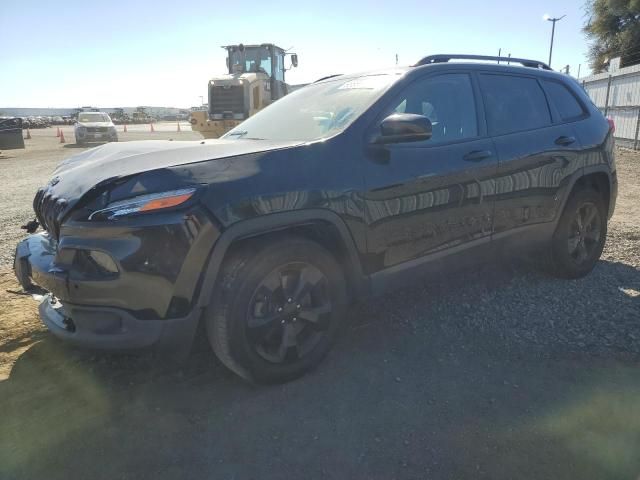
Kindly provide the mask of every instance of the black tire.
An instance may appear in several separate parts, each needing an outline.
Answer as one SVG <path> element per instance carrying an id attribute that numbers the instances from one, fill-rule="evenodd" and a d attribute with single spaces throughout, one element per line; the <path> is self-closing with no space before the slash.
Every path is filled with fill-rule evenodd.
<path id="1" fill-rule="evenodd" d="M 319 244 L 303 238 L 284 236 L 268 241 L 252 241 L 236 251 L 225 261 L 211 302 L 205 313 L 208 338 L 216 355 L 231 370 L 250 381 L 260 383 L 280 383 L 295 379 L 316 367 L 329 351 L 343 322 L 346 305 L 346 285 L 343 273 L 335 258 Z"/>
<path id="2" fill-rule="evenodd" d="M 547 262 L 550 273 L 561 278 L 574 279 L 583 277 L 592 271 L 599 259 L 605 244 L 607 232 L 607 216 L 606 205 L 601 194 L 590 188 L 584 188 L 573 192 L 568 200 L 557 226 L 553 236 Z M 585 219 L 590 223 L 580 226 L 580 222 L 585 223 Z M 590 220 L 592 215 L 596 216 Z"/>

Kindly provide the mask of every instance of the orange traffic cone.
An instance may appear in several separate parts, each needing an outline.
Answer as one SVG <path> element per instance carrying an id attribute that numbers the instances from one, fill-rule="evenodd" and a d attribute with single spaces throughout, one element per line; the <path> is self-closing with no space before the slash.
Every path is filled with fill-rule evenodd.
<path id="1" fill-rule="evenodd" d="M 28 140 L 32 139 L 30 132 L 29 128 L 28 130 L 27 128 L 27 136 L 24 138 Z"/>
<path id="2" fill-rule="evenodd" d="M 155 132 L 154 127 L 152 123 L 150 123 L 150 132 L 153 132 L 151 133 Z"/>
<path id="3" fill-rule="evenodd" d="M 127 124 L 124 124 L 124 130 L 123 130 L 126 134 L 127 130 Z"/>
<path id="4" fill-rule="evenodd" d="M 181 132 L 181 129 L 179 121 L 177 124 L 177 132 Z"/>
<path id="5" fill-rule="evenodd" d="M 64 134 L 62 130 L 60 130 L 60 141 L 59 143 L 63 144 L 65 143 L 65 139 Z"/>
<path id="6" fill-rule="evenodd" d="M 60 136 L 61 131 L 60 127 L 57 127 L 57 131 L 56 136 L 58 139 Z"/>

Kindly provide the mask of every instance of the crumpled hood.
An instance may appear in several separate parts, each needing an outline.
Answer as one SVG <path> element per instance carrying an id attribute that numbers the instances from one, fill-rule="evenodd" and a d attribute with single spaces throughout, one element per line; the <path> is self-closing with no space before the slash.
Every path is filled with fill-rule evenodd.
<path id="1" fill-rule="evenodd" d="M 94 187 L 107 183 L 116 179 L 148 171 L 192 163 L 213 160 L 220 160 L 236 156 L 296 146 L 302 142 L 277 142 L 257 140 L 225 139 L 214 139 L 203 141 L 175 141 L 165 140 L 110 143 L 88 150 L 73 156 L 62 162 L 55 170 L 47 187 L 48 193 L 57 198 L 64 198 L 70 206 Z"/>

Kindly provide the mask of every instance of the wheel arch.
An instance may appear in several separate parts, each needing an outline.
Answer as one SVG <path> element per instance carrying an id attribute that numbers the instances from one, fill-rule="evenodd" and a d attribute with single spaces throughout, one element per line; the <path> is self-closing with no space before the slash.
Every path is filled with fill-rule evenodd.
<path id="1" fill-rule="evenodd" d="M 583 188 L 586 187 L 594 190 L 601 194 L 606 206 L 607 211 L 609 211 L 611 196 L 611 182 L 610 175 L 606 172 L 602 170 L 597 170 L 589 173 L 586 173 L 577 179 L 574 183 L 572 190 L 572 192 L 579 188 Z"/>
<path id="2" fill-rule="evenodd" d="M 322 209 L 309 209 L 271 214 L 239 222 L 231 226 L 223 232 L 213 247 L 205 268 L 198 300 L 198 306 L 203 308 L 207 306 L 213 294 L 222 264 L 233 250 L 243 243 L 265 238 L 274 238 L 285 235 L 298 235 L 317 242 L 334 255 L 343 268 L 348 288 L 349 299 L 359 298 L 367 294 L 369 290 L 368 278 L 364 275 L 355 243 L 350 231 L 344 222 L 336 213 Z"/>
<path id="3" fill-rule="evenodd" d="M 596 165 L 594 166 L 586 167 L 580 170 L 572 177 L 567 189 L 557 216 L 556 221 L 557 222 L 569 199 L 574 192 L 581 188 L 588 187 L 593 189 L 602 194 L 610 218 L 612 213 L 612 209 L 615 205 L 615 200 L 612 196 L 612 192 L 616 192 L 613 184 L 612 186 L 612 175 L 610 170 L 604 165 Z"/>

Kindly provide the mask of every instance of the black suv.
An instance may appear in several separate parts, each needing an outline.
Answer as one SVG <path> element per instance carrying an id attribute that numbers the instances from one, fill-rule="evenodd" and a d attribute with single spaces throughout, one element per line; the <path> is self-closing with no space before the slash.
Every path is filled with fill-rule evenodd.
<path id="1" fill-rule="evenodd" d="M 150 141 L 109 144 L 80 153 L 63 162 L 33 200 L 38 222 L 46 232 L 31 235 L 17 246 L 15 272 L 25 289 L 34 282 L 52 293 L 40 305 L 41 318 L 53 334 L 80 345 L 113 349 L 154 347 L 177 356 L 187 352 L 202 321 L 213 349 L 223 363 L 243 377 L 264 383 L 289 380 L 316 366 L 330 349 L 351 301 L 419 277 L 436 268 L 452 268 L 477 258 L 488 258 L 483 249 L 513 250 L 519 255 L 539 254 L 558 277 L 576 278 L 591 272 L 602 251 L 617 192 L 613 128 L 574 80 L 536 61 L 472 56 L 440 55 L 427 57 L 411 67 L 323 79 L 282 98 L 217 140 L 187 142 Z"/>

